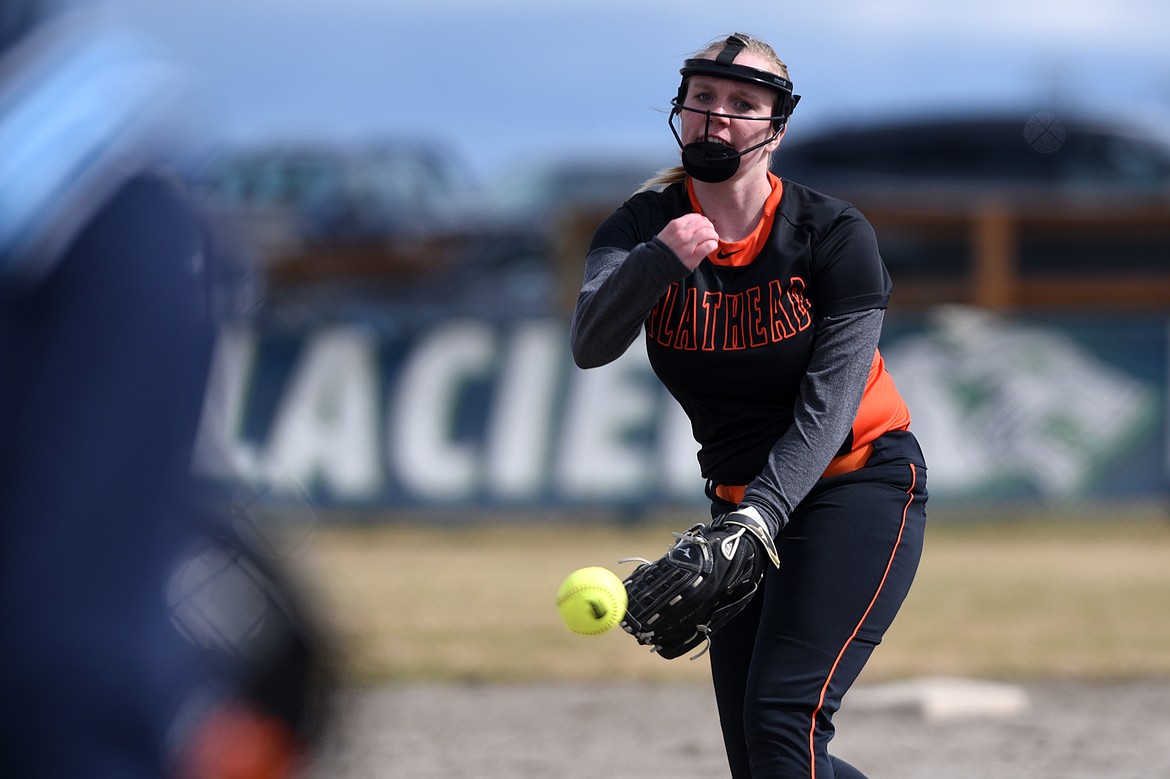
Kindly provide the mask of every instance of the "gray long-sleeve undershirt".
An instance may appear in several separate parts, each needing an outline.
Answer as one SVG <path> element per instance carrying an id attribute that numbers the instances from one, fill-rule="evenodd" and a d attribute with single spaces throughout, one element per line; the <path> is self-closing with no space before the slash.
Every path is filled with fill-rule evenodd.
<path id="1" fill-rule="evenodd" d="M 775 535 L 785 526 L 791 513 L 817 482 L 847 436 L 859 408 L 882 329 L 884 309 L 871 309 L 846 315 L 817 319 L 812 355 L 795 404 L 793 425 L 772 446 L 766 467 L 748 486 L 741 504 L 757 507 Z"/>

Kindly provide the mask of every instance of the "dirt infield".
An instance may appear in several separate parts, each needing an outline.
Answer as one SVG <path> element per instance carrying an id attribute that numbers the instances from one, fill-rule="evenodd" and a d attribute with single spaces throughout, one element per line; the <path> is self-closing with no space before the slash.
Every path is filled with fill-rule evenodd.
<path id="1" fill-rule="evenodd" d="M 409 685 L 354 690 L 343 697 L 336 733 L 310 773 L 312 779 L 538 779 L 645 779 L 649 777 L 708 779 L 727 776 L 711 694 L 707 686 L 694 684 L 641 684 L 612 686 L 583 684 Z M 904 695 L 888 695 L 889 686 L 856 687 L 838 717 L 834 751 L 866 772 L 873 779 L 1133 779 L 1170 776 L 1170 679 L 1108 683 L 1054 681 L 1010 686 L 1022 695 L 1022 703 L 996 712 L 970 707 L 932 713 Z"/>
<path id="2" fill-rule="evenodd" d="M 661 662 L 645 655 L 620 634 L 585 640 L 567 633 L 552 607 L 552 595 L 568 570 L 659 547 L 671 523 L 659 525 L 550 524 L 498 525 L 445 529 L 426 524 L 328 526 L 318 534 L 312 562 L 321 575 L 323 601 L 344 642 L 350 691 L 345 695 L 333 742 L 318 758 L 308 779 L 711 779 L 728 776 L 705 663 Z M 1105 524 L 1068 520 L 937 522 L 911 598 L 839 715 L 834 751 L 877 779 L 1170 779 L 1170 567 L 1170 525 L 1158 518 L 1123 522 L 1118 515 Z M 940 675 L 1032 681 L 1007 686 L 1020 694 L 988 707 L 932 710 L 905 691 L 906 683 Z"/>

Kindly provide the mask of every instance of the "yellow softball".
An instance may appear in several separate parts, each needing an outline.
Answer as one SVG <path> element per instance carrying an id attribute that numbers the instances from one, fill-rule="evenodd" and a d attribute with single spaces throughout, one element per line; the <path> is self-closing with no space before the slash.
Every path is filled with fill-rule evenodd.
<path id="1" fill-rule="evenodd" d="M 603 633 L 620 623 L 625 614 L 628 602 L 625 587 L 616 574 L 603 567 L 593 566 L 579 569 L 571 573 L 561 584 L 557 594 L 556 606 L 567 628 L 572 632 L 584 635 L 595 635 Z"/>

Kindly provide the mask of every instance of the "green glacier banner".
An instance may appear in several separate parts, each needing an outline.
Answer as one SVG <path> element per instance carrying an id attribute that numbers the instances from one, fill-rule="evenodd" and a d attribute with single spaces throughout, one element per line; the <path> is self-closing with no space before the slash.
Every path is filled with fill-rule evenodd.
<path id="1" fill-rule="evenodd" d="M 208 395 L 198 463 L 207 474 L 250 482 L 300 485 L 319 505 L 343 507 L 493 507 L 661 506 L 703 504 L 704 496 L 688 422 L 653 376 L 640 343 L 612 365 L 587 371 L 576 369 L 568 353 L 568 322 L 554 317 L 483 318 L 439 313 L 423 317 L 369 316 L 314 322 L 296 329 L 261 321 L 223 329 Z M 1168 494 L 1170 446 L 1167 427 L 1168 319 L 1156 316 L 1010 316 L 958 307 L 935 309 L 919 317 L 889 317 L 881 351 L 914 417 L 913 427 L 927 454 L 932 501 L 1146 499 Z"/>

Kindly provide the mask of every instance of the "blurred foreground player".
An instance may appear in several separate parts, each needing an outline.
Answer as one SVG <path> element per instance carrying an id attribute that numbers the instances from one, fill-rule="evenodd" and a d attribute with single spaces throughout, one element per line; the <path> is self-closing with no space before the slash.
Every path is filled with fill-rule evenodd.
<path id="1" fill-rule="evenodd" d="M 0 7 L 0 442 L 0 777 L 77 779 L 183 777 L 187 779 L 275 779 L 289 774 L 299 723 L 278 705 L 256 717 L 261 695 L 275 687 L 299 691 L 298 665 L 268 662 L 282 653 L 238 651 L 254 634 L 237 637 L 236 645 L 192 644 L 188 607 L 206 588 L 175 589 L 176 573 L 196 550 L 219 549 L 220 568 L 206 569 L 200 583 L 223 581 L 222 572 L 246 570 L 267 589 L 267 605 L 282 601 L 277 580 L 252 563 L 234 535 L 206 532 L 207 501 L 195 501 L 189 466 L 215 334 L 202 279 L 207 233 L 165 167 L 171 145 L 167 105 L 178 95 L 172 72 L 134 41 L 56 3 L 6 0 Z M 284 656 L 304 659 L 313 649 L 290 609 L 280 609 L 286 618 L 278 642 Z M 279 722 L 287 732 L 264 740 L 260 722 Z M 222 620 L 211 607 L 204 626 Z M 272 671 L 288 675 L 273 683 Z"/>

